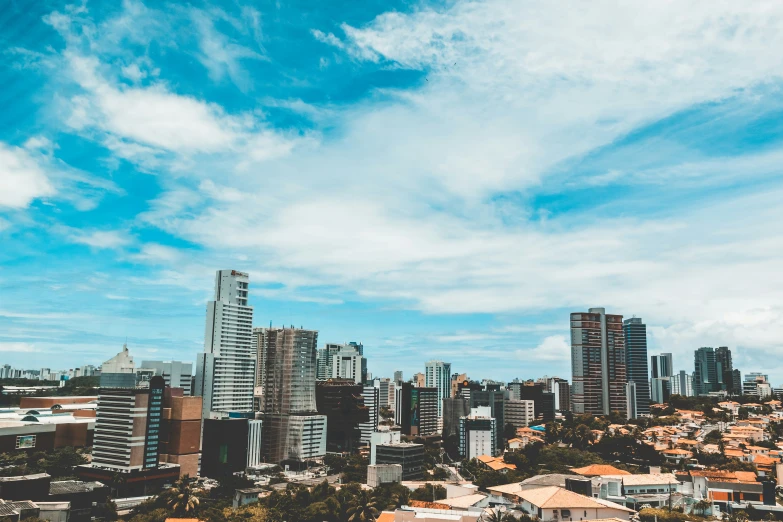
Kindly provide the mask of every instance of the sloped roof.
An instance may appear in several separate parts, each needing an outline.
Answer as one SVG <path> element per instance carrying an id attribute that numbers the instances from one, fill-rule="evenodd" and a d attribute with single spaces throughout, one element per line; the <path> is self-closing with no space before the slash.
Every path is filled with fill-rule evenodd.
<path id="1" fill-rule="evenodd" d="M 453 508 L 466 508 L 471 507 L 485 499 L 488 495 L 479 493 L 466 495 L 449 499 L 438 500 L 438 503 L 447 505 Z"/>
<path id="2" fill-rule="evenodd" d="M 630 473 L 610 465 L 598 464 L 594 464 L 580 468 L 573 468 L 571 471 L 580 475 L 587 476 L 612 475 L 630 475 Z"/>
<path id="3" fill-rule="evenodd" d="M 539 508 L 546 509 L 569 509 L 573 508 L 584 509 L 610 508 L 633 513 L 634 511 L 623 506 L 599 499 L 589 497 L 555 486 L 546 486 L 546 487 L 524 490 L 520 491 L 517 495 L 524 500 L 533 505 Z"/>

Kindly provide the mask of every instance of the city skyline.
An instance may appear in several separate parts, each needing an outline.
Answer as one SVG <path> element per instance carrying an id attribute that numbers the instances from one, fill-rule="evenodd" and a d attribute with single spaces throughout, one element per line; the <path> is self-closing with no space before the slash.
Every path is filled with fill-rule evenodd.
<path id="1" fill-rule="evenodd" d="M 653 3 L 620 7 L 586 3 L 563 12 L 555 6 L 522 3 L 512 12 L 494 0 L 480 14 L 468 3 L 363 2 L 348 9 L 327 5 L 305 17 L 290 5 L 228 3 L 167 9 L 158 3 L 129 0 L 121 4 L 10 3 L 8 20 L 15 21 L 0 41 L 0 82 L 8 88 L 0 133 L 0 363 L 57 367 L 101 363 L 127 340 L 139 359 L 192 361 L 203 348 L 203 306 L 211 295 L 213 270 L 227 266 L 251 274 L 256 326 L 291 324 L 317 330 L 325 342 L 363 341 L 373 375 L 420 372 L 426 359 L 450 360 L 455 371 L 502 379 L 569 374 L 569 313 L 597 304 L 624 316 L 645 318 L 650 353 L 671 352 L 678 372 L 699 346 L 731 347 L 735 368 L 760 370 L 783 336 L 783 283 L 776 273 L 783 250 L 776 224 L 783 215 L 778 86 L 783 75 L 783 58 L 771 50 L 783 44 L 783 5 L 758 6 L 748 3 L 686 6 L 676 14 Z M 639 19 L 650 22 L 648 37 L 630 29 Z M 783 382 L 783 368 L 768 369 L 772 382 Z"/>

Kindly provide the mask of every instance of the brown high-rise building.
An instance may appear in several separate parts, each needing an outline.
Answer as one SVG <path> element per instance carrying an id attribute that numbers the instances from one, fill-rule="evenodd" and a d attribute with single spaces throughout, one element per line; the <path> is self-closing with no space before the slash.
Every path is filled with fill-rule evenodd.
<path id="1" fill-rule="evenodd" d="M 614 411 L 625 415 L 627 411 L 626 390 L 627 381 L 625 343 L 622 315 L 607 315 L 604 308 L 592 308 L 586 313 L 571 313 L 571 322 L 572 370 L 571 408 L 574 413 L 587 413 L 597 415 L 607 415 Z"/>
<path id="2" fill-rule="evenodd" d="M 202 397 L 184 396 L 183 388 L 168 388 L 164 390 L 161 426 L 160 453 L 160 461 L 180 465 L 180 477 L 187 475 L 195 478 L 198 474 L 201 440 L 201 429 Z"/>

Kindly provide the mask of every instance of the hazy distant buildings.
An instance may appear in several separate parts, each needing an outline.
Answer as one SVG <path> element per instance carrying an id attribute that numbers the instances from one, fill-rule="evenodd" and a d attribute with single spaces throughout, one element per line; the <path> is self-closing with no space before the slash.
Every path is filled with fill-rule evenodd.
<path id="1" fill-rule="evenodd" d="M 555 409 L 558 411 L 566 412 L 571 410 L 571 405 L 570 398 L 571 392 L 569 382 L 565 379 L 557 377 L 550 378 L 547 378 L 547 391 L 553 393 Z"/>
<path id="2" fill-rule="evenodd" d="M 767 374 L 763 374 L 759 372 L 750 372 L 745 375 L 742 385 L 743 394 L 746 395 L 756 396 L 760 398 L 771 396 L 773 393 L 773 388 L 769 382 L 769 378 Z"/>
<path id="3" fill-rule="evenodd" d="M 189 362 L 173 361 L 152 361 L 146 360 L 141 363 L 141 369 L 151 369 L 155 371 L 155 375 L 163 376 L 166 386 L 173 388 L 182 388 L 183 392 L 185 396 L 191 396 L 191 390 L 193 364 Z"/>
<path id="4" fill-rule="evenodd" d="M 673 376 L 670 381 L 671 383 L 671 393 L 686 396 L 693 396 L 692 374 L 682 370 Z"/>
<path id="5" fill-rule="evenodd" d="M 655 403 L 662 404 L 667 403 L 672 393 L 672 387 L 671 385 L 672 377 L 657 377 L 650 379 L 652 400 Z"/>
<path id="6" fill-rule="evenodd" d="M 649 415 L 650 389 L 648 378 L 648 358 L 646 324 L 643 323 L 641 318 L 634 317 L 623 321 L 626 355 L 626 369 L 628 382 L 634 382 L 633 412 L 629 413 L 629 418 L 635 418 L 639 415 Z M 626 396 L 629 389 L 627 387 Z"/>
<path id="7" fill-rule="evenodd" d="M 327 343 L 323 349 L 317 350 L 316 365 L 316 378 L 320 380 L 333 379 L 351 379 L 356 383 L 362 384 L 367 381 L 367 361 L 363 354 L 363 344 L 354 342 L 341 344 Z"/>
<path id="8" fill-rule="evenodd" d="M 250 415 L 253 410 L 253 389 L 255 381 L 256 354 L 253 348 L 252 331 L 253 308 L 248 305 L 248 274 L 234 270 L 219 270 L 216 275 L 214 300 L 207 303 L 207 313 L 204 352 L 197 356 L 194 395 L 203 397 L 203 418 L 208 418 L 211 412 L 240 412 Z"/>
<path id="9" fill-rule="evenodd" d="M 626 354 L 622 315 L 607 315 L 604 308 L 592 308 L 586 313 L 580 312 L 571 314 L 572 377 L 572 409 L 574 413 L 587 413 L 595 415 L 607 415 L 614 411 L 627 414 L 626 389 L 627 376 L 626 369 Z"/>
<path id="10" fill-rule="evenodd" d="M 451 364 L 440 361 L 432 360 L 425 363 L 425 387 L 436 388 L 438 392 L 437 415 L 441 419 L 443 414 L 442 405 L 442 399 L 451 397 Z"/>

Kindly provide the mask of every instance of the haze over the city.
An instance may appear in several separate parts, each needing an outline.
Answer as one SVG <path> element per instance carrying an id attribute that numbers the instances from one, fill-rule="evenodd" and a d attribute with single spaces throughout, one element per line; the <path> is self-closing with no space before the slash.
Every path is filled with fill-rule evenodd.
<path id="1" fill-rule="evenodd" d="M 696 348 L 730 346 L 736 368 L 768 373 L 776 386 L 783 381 L 779 358 L 783 327 L 782 143 L 783 2 L 700 2 L 685 4 L 596 2 L 564 5 L 544 2 L 326 2 L 313 11 L 296 2 L 198 2 L 190 5 L 134 1 L 74 4 L 9 0 L 0 15 L 0 360 L 24 368 L 99 365 L 128 344 L 137 358 L 193 360 L 204 347 L 205 305 L 213 294 L 216 269 L 247 271 L 255 325 L 293 325 L 318 330 L 318 342 L 363 341 L 373 375 L 422 372 L 425 359 L 443 359 L 477 379 L 571 375 L 569 313 L 596 307 L 647 323 L 650 353 L 673 352 L 675 370 L 692 370 Z"/>

